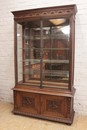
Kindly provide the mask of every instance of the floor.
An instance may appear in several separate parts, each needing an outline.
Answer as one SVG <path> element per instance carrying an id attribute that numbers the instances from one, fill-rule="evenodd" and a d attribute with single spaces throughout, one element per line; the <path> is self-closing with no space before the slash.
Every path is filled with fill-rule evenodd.
<path id="1" fill-rule="evenodd" d="M 31 118 L 17 115 L 12 114 L 13 105 L 9 103 L 6 103 L 0 102 L 0 130 L 87 130 L 87 116 L 83 116 L 76 114 L 75 115 L 74 121 L 72 125 L 70 126 L 65 125 L 67 124 L 62 124 L 60 123 L 47 121 L 45 120 L 46 121 L 43 120 Z"/>

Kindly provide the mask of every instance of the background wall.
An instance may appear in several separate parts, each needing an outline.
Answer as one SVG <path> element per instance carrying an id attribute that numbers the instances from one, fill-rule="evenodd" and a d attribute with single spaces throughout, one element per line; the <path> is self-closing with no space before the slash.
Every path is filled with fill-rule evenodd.
<path id="1" fill-rule="evenodd" d="M 15 87 L 14 86 L 14 25 L 13 16 L 11 12 L 12 11 L 28 9 L 34 8 L 45 7 L 62 5 L 73 4 L 77 4 L 78 12 L 76 16 L 76 31 L 75 36 L 76 34 L 75 43 L 76 41 L 75 50 L 75 77 L 74 82 L 76 90 L 74 107 L 76 112 L 84 114 L 87 114 L 87 72 L 87 30 L 87 0 L 30 0 L 32 1 L 26 0 L 10 0 L 4 1 L 6 0 L 0 0 L 0 99 L 1 101 L 5 101 L 12 102 L 13 100 L 13 94 L 11 88 Z"/>

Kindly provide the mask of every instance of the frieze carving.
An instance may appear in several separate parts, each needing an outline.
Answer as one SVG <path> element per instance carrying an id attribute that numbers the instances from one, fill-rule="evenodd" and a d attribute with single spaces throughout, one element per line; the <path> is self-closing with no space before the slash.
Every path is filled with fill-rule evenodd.
<path id="1" fill-rule="evenodd" d="M 19 19 L 24 18 L 28 18 L 33 17 L 31 18 L 35 17 L 40 16 L 38 17 L 46 16 L 50 16 L 54 15 L 52 16 L 57 15 L 62 15 L 63 13 L 63 15 L 67 14 L 71 14 L 72 12 L 72 10 L 70 9 L 66 10 L 61 10 L 49 11 L 45 11 L 41 12 L 43 11 L 36 13 L 38 12 L 31 12 L 24 14 L 19 15 L 21 16 L 15 16 L 15 20 L 17 17 Z"/>
<path id="2" fill-rule="evenodd" d="M 68 97 L 67 100 L 67 111 L 66 115 L 69 119 L 70 116 L 70 114 L 71 106 L 70 108 L 71 104 L 71 98 Z"/>
<path id="3" fill-rule="evenodd" d="M 35 105 L 35 103 L 34 98 L 28 97 L 22 97 L 22 106 L 27 107 L 34 107 Z"/>
<path id="4" fill-rule="evenodd" d="M 66 8 L 62 7 L 61 8 L 55 7 L 57 8 L 47 8 L 39 9 L 29 10 L 23 11 L 19 12 L 21 11 L 17 12 L 13 12 L 14 16 L 14 18 L 17 22 L 18 19 L 18 21 L 30 18 L 32 18 L 39 17 L 37 18 L 41 17 L 39 18 L 44 17 L 48 17 L 52 16 L 50 17 L 55 16 L 65 16 L 65 15 L 69 16 L 73 14 L 74 12 L 73 11 L 73 7 Z"/>

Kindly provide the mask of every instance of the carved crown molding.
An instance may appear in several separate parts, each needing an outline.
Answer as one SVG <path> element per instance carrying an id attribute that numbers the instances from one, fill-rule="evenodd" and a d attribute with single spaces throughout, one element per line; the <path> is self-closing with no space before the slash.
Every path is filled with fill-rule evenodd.
<path id="1" fill-rule="evenodd" d="M 12 12 L 14 15 L 14 19 L 17 21 L 24 21 L 25 19 L 34 18 L 48 17 L 63 16 L 69 16 L 73 14 L 74 16 L 76 14 L 77 10 L 76 5 L 66 5 L 68 6 L 63 6 L 51 7 L 47 8 L 35 9 L 20 11 L 16 11 Z"/>

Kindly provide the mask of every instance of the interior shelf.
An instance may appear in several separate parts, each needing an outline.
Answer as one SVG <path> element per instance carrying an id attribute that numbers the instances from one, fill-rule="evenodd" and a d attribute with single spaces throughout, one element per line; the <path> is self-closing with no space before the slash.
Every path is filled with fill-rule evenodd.
<path id="1" fill-rule="evenodd" d="M 50 60 L 46 59 L 48 60 L 43 60 L 43 63 L 59 63 L 59 64 L 63 63 L 67 64 L 65 63 L 69 64 L 69 60 Z M 36 63 L 40 63 L 40 60 L 36 59 L 25 59 L 27 60 L 23 60 L 23 62 L 30 62 L 32 64 Z M 21 60 L 21 62 L 22 62 L 22 61 Z"/>
<path id="2" fill-rule="evenodd" d="M 63 51 L 67 50 L 71 50 L 68 48 L 43 48 L 43 50 L 65 50 Z M 29 51 L 34 50 L 41 50 L 41 48 L 34 48 L 30 47 L 32 48 L 19 48 L 22 49 L 26 51 L 27 50 L 31 50 Z"/>

